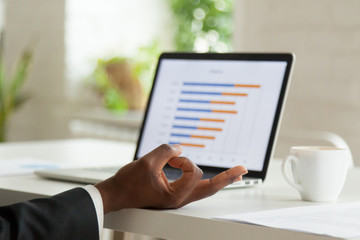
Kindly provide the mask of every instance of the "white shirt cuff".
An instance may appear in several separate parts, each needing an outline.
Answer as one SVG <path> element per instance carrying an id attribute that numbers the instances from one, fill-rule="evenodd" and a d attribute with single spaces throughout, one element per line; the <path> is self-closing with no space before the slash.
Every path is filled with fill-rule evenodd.
<path id="1" fill-rule="evenodd" d="M 97 188 L 92 185 L 88 185 L 84 187 L 83 187 L 89 194 L 94 204 L 97 216 L 99 233 L 99 238 L 101 235 L 101 234 L 103 227 L 104 216 L 103 207 L 103 203 L 101 195 Z"/>

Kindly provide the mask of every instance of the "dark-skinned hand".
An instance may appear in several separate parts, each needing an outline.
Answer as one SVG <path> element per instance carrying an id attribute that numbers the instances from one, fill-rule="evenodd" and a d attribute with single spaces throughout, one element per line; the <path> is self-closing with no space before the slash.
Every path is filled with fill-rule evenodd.
<path id="1" fill-rule="evenodd" d="M 201 180 L 203 171 L 187 158 L 180 156 L 183 148 L 179 145 L 170 145 L 164 144 L 139 159 L 128 164 L 123 167 L 113 176 L 95 185 L 99 191 L 103 199 L 104 213 L 106 213 L 126 208 L 179 208 L 189 203 L 212 195 L 227 185 L 241 180 L 242 176 L 248 172 L 244 166 L 236 166 L 221 173 L 210 179 Z M 163 167 L 168 163 L 173 167 L 181 169 L 183 172 L 182 177 L 173 182 L 169 182 L 163 171 Z"/>

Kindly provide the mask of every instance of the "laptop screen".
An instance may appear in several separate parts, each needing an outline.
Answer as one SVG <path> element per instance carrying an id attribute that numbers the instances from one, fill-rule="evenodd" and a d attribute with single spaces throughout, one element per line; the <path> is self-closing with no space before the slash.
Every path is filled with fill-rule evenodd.
<path id="1" fill-rule="evenodd" d="M 280 105 L 279 102 L 284 83 L 288 62 L 284 60 L 238 59 L 193 59 L 164 57 L 160 59 L 139 142 L 136 157 L 141 157 L 163 143 L 174 144 L 181 144 L 183 148 L 183 155 L 189 158 L 198 165 L 211 167 L 228 168 L 238 165 L 243 165 L 251 171 L 262 171 L 274 127 L 277 123 L 276 114 Z"/>

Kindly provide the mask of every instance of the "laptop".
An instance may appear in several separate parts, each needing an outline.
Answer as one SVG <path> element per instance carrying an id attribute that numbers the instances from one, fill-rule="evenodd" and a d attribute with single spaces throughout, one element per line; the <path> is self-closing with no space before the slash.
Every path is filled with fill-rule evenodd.
<path id="1" fill-rule="evenodd" d="M 138 159 L 163 143 L 174 144 L 179 144 L 183 146 L 183 156 L 187 157 L 193 161 L 203 170 L 204 178 L 210 178 L 227 169 L 237 165 L 243 165 L 248 169 L 248 173 L 243 180 L 233 184 L 228 187 L 242 187 L 260 184 L 265 180 L 269 162 L 272 157 L 289 84 L 295 55 L 287 53 L 163 53 L 159 58 L 154 80 L 139 137 L 135 154 L 134 160 Z M 61 169 L 38 171 L 34 172 L 41 177 L 89 183 L 96 183 L 113 175 L 120 166 L 112 167 L 81 169 Z M 179 178 L 183 172 L 166 164 L 163 170 L 170 180 Z"/>

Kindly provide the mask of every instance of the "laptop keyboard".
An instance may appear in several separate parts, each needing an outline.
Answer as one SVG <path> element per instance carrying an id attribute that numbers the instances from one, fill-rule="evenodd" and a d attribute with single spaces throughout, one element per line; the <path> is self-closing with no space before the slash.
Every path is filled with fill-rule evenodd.
<path id="1" fill-rule="evenodd" d="M 262 183 L 262 179 L 244 178 L 240 181 L 239 181 L 227 186 L 226 188 L 234 188 L 252 186 L 257 185 Z M 180 175 L 181 177 L 181 170 L 173 168 L 164 168 L 164 172 L 168 179 L 173 180 L 175 180 L 179 178 Z M 209 179 L 215 176 L 217 174 L 215 173 L 210 173 L 204 172 L 202 179 Z"/>
<path id="2" fill-rule="evenodd" d="M 114 174 L 122 167 L 118 166 L 116 167 L 112 166 L 110 167 L 98 167 L 86 168 L 86 170 L 94 171 L 99 172 L 105 172 Z"/>
<path id="3" fill-rule="evenodd" d="M 168 179 L 175 180 L 179 178 L 182 174 L 182 171 L 178 169 L 174 168 L 164 168 L 163 170 Z M 210 173 L 204 172 L 202 179 L 209 179 L 215 176 L 217 174 L 213 173 Z"/>
<path id="4" fill-rule="evenodd" d="M 239 181 L 234 183 L 226 187 L 227 188 L 243 187 L 257 185 L 262 183 L 262 179 L 258 179 L 246 178 L 246 177 Z M 165 174 L 169 180 L 174 180 L 178 179 L 181 175 L 181 170 L 174 168 L 165 168 L 163 169 Z M 119 170 L 119 167 L 96 167 L 92 168 L 86 168 L 87 170 L 104 172 L 108 172 L 114 174 Z M 217 174 L 211 173 L 204 173 L 202 179 L 209 179 L 215 176 Z"/>

